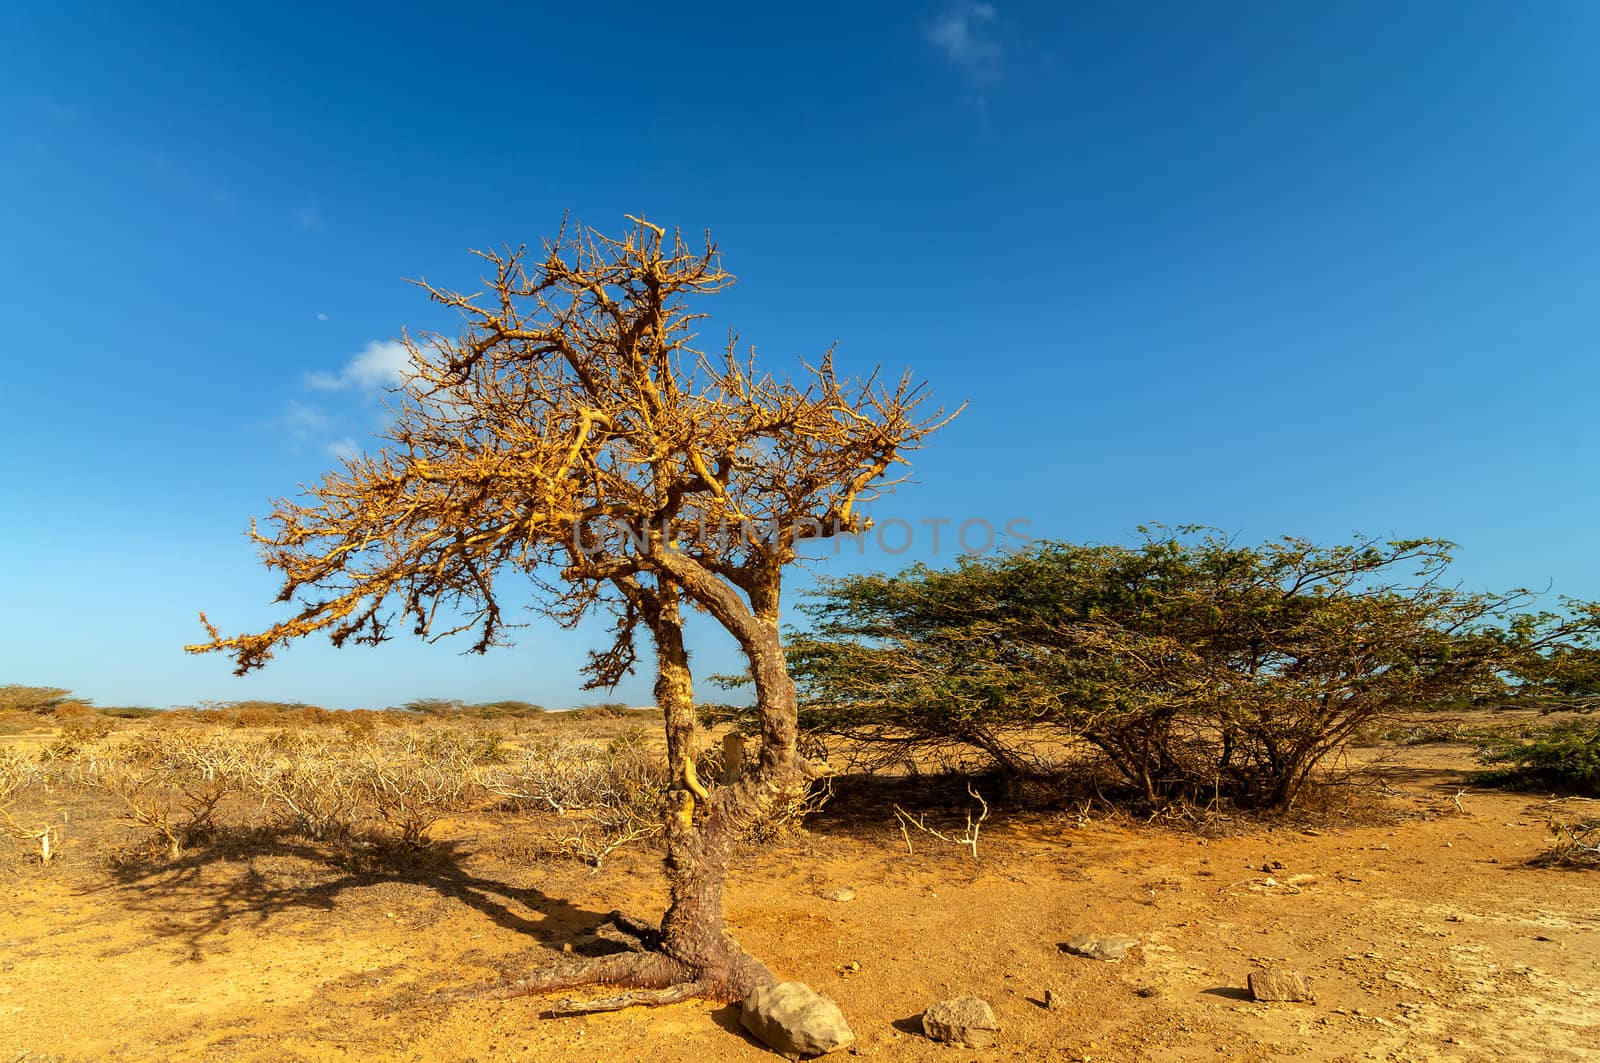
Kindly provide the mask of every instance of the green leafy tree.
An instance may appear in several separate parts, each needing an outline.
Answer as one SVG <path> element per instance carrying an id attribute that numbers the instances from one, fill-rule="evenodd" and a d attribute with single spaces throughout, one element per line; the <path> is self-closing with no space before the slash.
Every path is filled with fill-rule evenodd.
<path id="1" fill-rule="evenodd" d="M 864 576 L 828 581 L 806 609 L 816 626 L 789 644 L 808 724 L 823 730 L 890 745 L 956 742 L 985 750 L 1006 771 L 1028 770 L 1027 742 L 1041 733 L 1078 737 L 1101 751 L 1147 802 L 1223 795 L 1250 806 L 1290 808 L 1314 770 L 1372 720 L 1400 709 L 1508 694 L 1518 670 L 1591 636 L 1599 622 L 1592 608 L 1573 602 L 1564 614 L 1520 612 L 1532 600 L 1527 592 L 1471 593 L 1445 583 L 1452 545 L 1440 540 L 1362 541 L 1327 547 L 1290 537 L 1245 547 L 1207 528 L 1147 529 L 1137 546 L 1044 543 L 1025 553 L 965 558 L 952 570 L 913 568 L 896 576 Z"/>

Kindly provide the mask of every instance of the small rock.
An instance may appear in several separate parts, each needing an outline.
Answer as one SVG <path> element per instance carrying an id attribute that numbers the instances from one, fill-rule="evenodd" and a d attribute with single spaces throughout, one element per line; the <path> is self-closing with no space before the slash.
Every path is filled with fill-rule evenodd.
<path id="1" fill-rule="evenodd" d="M 1064 996 L 1056 990 L 1052 988 L 1048 988 L 1044 990 L 1043 1001 L 1046 1009 L 1054 1011 L 1061 1010 L 1066 1007 L 1066 1000 Z"/>
<path id="2" fill-rule="evenodd" d="M 981 999 L 973 996 L 963 996 L 943 1001 L 928 1008 L 921 1017 L 925 1034 L 934 1041 L 959 1044 L 974 1048 L 984 1048 L 994 1045 L 1000 1026 L 989 1004 Z"/>
<path id="3" fill-rule="evenodd" d="M 856 897 L 856 891 L 847 887 L 842 887 L 824 891 L 821 895 L 822 899 L 843 903 L 853 901 Z"/>
<path id="4" fill-rule="evenodd" d="M 791 1059 L 824 1054 L 851 1044 L 856 1040 L 841 1011 L 831 999 L 798 982 L 785 982 L 753 989 L 743 1001 L 741 1021 L 744 1028 L 781 1055 Z"/>
<path id="5" fill-rule="evenodd" d="M 1249 990 L 1253 999 L 1259 1001 L 1310 1002 L 1314 999 L 1307 977 L 1301 972 L 1285 970 L 1263 970 L 1250 973 L 1248 980 Z"/>
<path id="6" fill-rule="evenodd" d="M 1119 962 L 1124 959 L 1130 949 L 1139 945 L 1139 939 L 1119 936 L 1098 937 L 1091 935 L 1079 935 L 1060 945 L 1062 949 L 1072 954 L 1094 959 L 1111 962 Z"/>

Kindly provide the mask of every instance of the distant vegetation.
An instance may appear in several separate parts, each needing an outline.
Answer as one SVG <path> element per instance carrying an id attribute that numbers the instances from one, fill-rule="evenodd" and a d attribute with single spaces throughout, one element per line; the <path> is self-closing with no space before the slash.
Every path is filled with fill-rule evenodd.
<path id="1" fill-rule="evenodd" d="M 1530 737 L 1511 735 L 1487 735 L 1480 743 L 1480 758 L 1494 769 L 1485 776 L 1484 782 L 1543 792 L 1600 797 L 1600 719 L 1562 721 Z"/>
<path id="2" fill-rule="evenodd" d="M 17 684 L 0 685 L 0 713 L 22 713 L 47 717 L 60 708 L 88 704 L 75 696 L 66 688 L 28 686 Z"/>
<path id="3" fill-rule="evenodd" d="M 458 699 L 434 698 L 418 698 L 401 705 L 402 710 L 427 716 L 487 719 L 524 717 L 542 714 L 548 711 L 542 706 L 523 701 L 509 700 L 481 703 L 466 703 Z"/>
<path id="4" fill-rule="evenodd" d="M 528 701 L 508 700 L 474 703 L 458 699 L 431 697 L 414 699 L 390 710 L 332 709 L 310 703 L 263 700 L 209 701 L 165 710 L 146 706 L 97 706 L 66 688 L 9 684 L 0 686 L 0 721 L 10 718 L 13 723 L 50 722 L 77 715 L 95 714 L 116 719 L 141 719 L 164 715 L 239 726 L 282 726 L 300 723 L 334 723 L 344 714 L 369 714 L 378 711 L 426 717 L 489 720 L 500 719 L 513 720 L 543 715 L 552 710 Z M 659 715 L 652 709 L 634 709 L 622 703 L 597 703 L 556 711 L 581 719 L 623 718 L 654 719 Z"/>

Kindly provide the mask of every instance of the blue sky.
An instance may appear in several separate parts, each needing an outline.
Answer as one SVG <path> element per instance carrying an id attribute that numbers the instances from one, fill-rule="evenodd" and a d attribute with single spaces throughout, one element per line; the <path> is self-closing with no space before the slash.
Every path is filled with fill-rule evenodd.
<path id="1" fill-rule="evenodd" d="M 581 702 L 576 671 L 599 632 L 527 628 L 516 647 L 481 658 L 401 640 L 377 650 L 298 645 L 256 676 L 235 680 L 225 659 L 185 657 L 201 607 L 229 631 L 268 624 L 276 586 L 241 533 L 247 521 L 381 426 L 386 346 L 401 330 L 447 323 L 403 277 L 469 287 L 478 275 L 466 248 L 539 240 L 564 214 L 614 232 L 629 212 L 716 236 L 740 284 L 712 304 L 711 338 L 734 326 L 778 370 L 837 341 L 841 366 L 912 366 L 944 400 L 971 408 L 933 442 L 880 517 L 1020 520 L 1037 536 L 1121 541 L 1141 522 L 1206 522 L 1258 539 L 1286 532 L 1333 540 L 1361 531 L 1450 537 L 1463 545 L 1457 576 L 1469 586 L 1534 585 L 1599 598 L 1595 348 L 1600 335 L 1600 7 L 1584 2 L 1026 4 L 995 4 L 629 5 L 344 8 L 44 4 L 15 7 L 0 45 L 0 342 L 6 380 L 0 432 L 0 681 L 66 685 L 107 705 L 269 697 L 377 707 L 424 695 Z M 926 526 L 908 553 L 829 556 L 819 571 L 895 568 L 932 553 Z M 697 632 L 701 673 L 734 667 L 725 638 Z M 645 675 L 618 691 L 629 702 L 648 698 Z"/>

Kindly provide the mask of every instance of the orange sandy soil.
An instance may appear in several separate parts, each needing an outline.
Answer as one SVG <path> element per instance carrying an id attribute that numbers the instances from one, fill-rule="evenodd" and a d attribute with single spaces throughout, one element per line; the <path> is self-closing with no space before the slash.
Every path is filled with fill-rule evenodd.
<path id="1" fill-rule="evenodd" d="M 1594 1059 L 1600 1052 L 1600 872 L 1535 869 L 1525 862 L 1545 846 L 1547 809 L 1527 795 L 1471 790 L 1453 804 L 1472 764 L 1467 746 L 1434 744 L 1391 752 L 1379 813 L 1208 837 L 1070 814 L 995 815 L 980 836 L 981 865 L 929 837 L 913 835 L 913 856 L 889 816 L 829 809 L 800 838 L 746 853 L 729 888 L 728 914 L 736 933 L 782 977 L 802 980 L 838 1000 L 859 1039 L 855 1053 L 899 1060 L 1010 1059 L 1178 1060 L 1201 1059 Z M 491 820 L 456 820 L 439 827 L 440 859 L 399 876 L 349 872 L 293 850 L 158 863 L 118 875 L 100 853 L 75 852 L 70 834 L 61 860 L 42 868 L 11 846 L 0 872 L 0 1063 L 34 1060 L 773 1060 L 740 1031 L 736 1008 L 693 1003 L 580 1017 L 544 1018 L 539 998 L 443 1006 L 418 997 L 537 965 L 614 909 L 658 914 L 664 891 L 650 852 L 626 854 L 598 874 L 573 863 L 531 858 Z M 989 999 L 1003 1026 L 999 1047 L 980 1051 L 941 1047 L 921 1037 L 918 1014 L 935 1000 L 968 992 Z M 1263 965 L 1302 969 L 1312 980 L 1315 1004 L 1252 1004 L 1243 988 L 1249 971 Z M 1120 964 L 1068 956 L 1058 945 L 1079 932 L 1135 935 L 1143 943 Z M 819 893 L 845 885 L 858 891 L 852 902 L 819 900 Z M 1065 1000 L 1056 1011 L 1040 1004 L 1047 986 Z"/>

